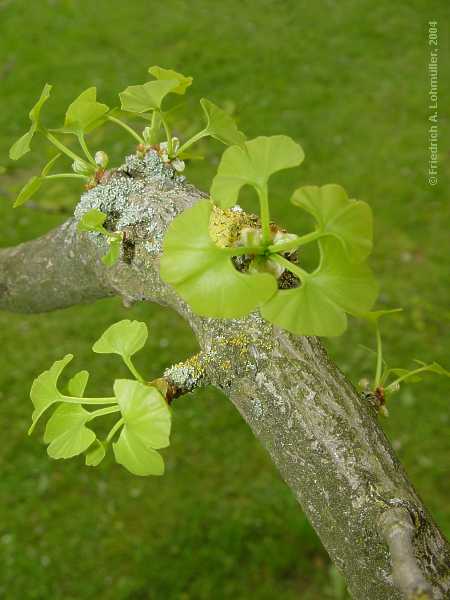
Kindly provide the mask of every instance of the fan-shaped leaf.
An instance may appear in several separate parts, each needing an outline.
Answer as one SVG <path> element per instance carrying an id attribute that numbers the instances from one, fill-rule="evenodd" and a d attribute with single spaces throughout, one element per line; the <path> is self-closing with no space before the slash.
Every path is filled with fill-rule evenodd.
<path id="1" fill-rule="evenodd" d="M 164 462 L 162 457 L 157 451 L 147 447 L 140 441 L 141 440 L 124 426 L 117 442 L 113 443 L 113 449 L 116 461 L 133 474 L 139 476 L 148 476 L 150 475 L 159 476 L 164 474 Z"/>
<path id="2" fill-rule="evenodd" d="M 12 145 L 9 151 L 9 157 L 13 160 L 17 160 L 30 151 L 32 139 L 38 128 L 40 113 L 45 102 L 49 99 L 52 86 L 48 84 L 45 84 L 39 99 L 29 112 L 29 116 L 31 123 L 30 129 Z"/>
<path id="3" fill-rule="evenodd" d="M 94 208 L 84 213 L 77 225 L 78 231 L 96 232 L 104 234 L 108 234 L 107 230 L 103 226 L 104 223 L 107 217 L 107 215 L 98 209 Z"/>
<path id="4" fill-rule="evenodd" d="M 107 105 L 97 102 L 96 97 L 96 87 L 91 87 L 80 94 L 69 106 L 66 113 L 64 126 L 61 131 L 78 135 L 89 132 L 99 126 L 104 122 L 109 110 Z"/>
<path id="5" fill-rule="evenodd" d="M 152 75 L 158 80 L 164 80 L 177 81 L 178 85 L 172 91 L 173 93 L 181 95 L 185 94 L 187 88 L 192 84 L 193 78 L 189 76 L 186 76 L 171 69 L 167 69 L 157 66 L 153 66 L 148 69 L 148 72 Z"/>
<path id="6" fill-rule="evenodd" d="M 154 110 L 160 110 L 162 102 L 166 95 L 173 91 L 179 86 L 179 82 L 176 80 L 157 80 L 146 83 L 142 85 L 129 86 L 124 91 L 119 94 L 122 110 L 134 113 L 142 113 Z"/>
<path id="7" fill-rule="evenodd" d="M 68 383 L 68 392 L 70 396 L 81 398 L 84 394 L 85 389 L 89 378 L 89 372 L 85 370 L 80 371 L 71 378 Z"/>
<path id="8" fill-rule="evenodd" d="M 62 154 L 58 154 L 50 160 L 43 169 L 40 176 L 33 176 L 24 186 L 19 193 L 13 204 L 13 208 L 15 208 L 22 205 L 30 199 L 40 188 L 45 180 L 45 176 L 49 173 L 53 165 L 56 161 Z"/>
<path id="9" fill-rule="evenodd" d="M 95 343 L 92 348 L 95 353 L 115 353 L 125 358 L 129 358 L 141 349 L 144 345 L 148 336 L 148 332 L 146 324 L 138 321 L 122 320 L 110 326 Z"/>
<path id="10" fill-rule="evenodd" d="M 101 463 L 105 456 L 106 452 L 105 446 L 102 442 L 97 439 L 93 445 L 91 446 L 86 454 L 85 461 L 86 466 L 97 466 Z"/>
<path id="11" fill-rule="evenodd" d="M 32 424 L 28 432 L 31 433 L 40 417 L 48 407 L 55 403 L 64 399 L 64 396 L 59 391 L 57 387 L 58 378 L 67 364 L 73 359 L 73 355 L 68 354 L 62 359 L 54 362 L 52 366 L 37 377 L 33 382 L 30 394 L 31 399 L 34 406 L 34 410 L 32 416 Z"/>
<path id="12" fill-rule="evenodd" d="M 290 138 L 282 134 L 270 137 L 261 136 L 246 142 L 243 147 L 233 146 L 224 151 L 217 173 L 213 180 L 211 188 L 211 196 L 215 203 L 224 208 L 228 208 L 236 204 L 240 189 L 247 184 L 259 189 L 264 189 L 271 175 L 278 171 L 300 165 L 304 158 L 304 153 L 301 147 Z"/>
<path id="13" fill-rule="evenodd" d="M 302 208 L 311 214 L 316 221 L 319 231 L 329 233 L 339 239 L 343 246 L 349 259 L 355 262 L 361 262 L 370 254 L 372 247 L 373 228 L 372 223 L 372 213 L 369 205 L 365 202 L 349 199 L 344 189 L 340 185 L 330 184 L 322 187 L 312 186 L 305 186 L 296 190 L 293 195 L 291 200 L 294 205 Z"/>
<path id="14" fill-rule="evenodd" d="M 153 475 L 162 475 L 164 471 L 164 461 L 156 449 L 168 446 L 171 424 L 170 410 L 165 400 L 156 389 L 131 380 L 116 380 L 114 387 L 115 394 L 124 420 L 124 425 L 117 442 L 113 444 L 114 455 L 117 461 L 134 474 L 142 476 Z"/>
<path id="15" fill-rule="evenodd" d="M 312 273 L 305 275 L 299 287 L 288 290 L 279 290 L 261 309 L 262 316 L 271 322 L 292 332 L 301 335 L 337 336 L 343 333 L 347 325 L 347 319 L 345 312 L 354 312 L 358 309 L 369 310 L 376 298 L 378 287 L 370 270 L 365 264 L 352 264 L 346 258 L 339 244 L 331 239 L 325 243 L 321 243 L 322 258 L 319 267 Z"/>
<path id="16" fill-rule="evenodd" d="M 246 138 L 245 134 L 238 130 L 235 120 L 225 111 L 205 98 L 201 98 L 200 103 L 207 121 L 204 133 L 218 140 L 227 145 L 235 145 L 242 146 Z"/>
<path id="17" fill-rule="evenodd" d="M 268 274 L 251 274 L 241 273 L 236 270 L 227 251 L 215 245 L 210 236 L 208 230 L 212 207 L 208 200 L 202 200 L 173 220 L 165 237 L 163 255 L 161 259 L 160 270 L 162 279 L 172 285 L 197 314 L 214 317 L 233 318 L 247 314 L 275 293 L 277 286 L 275 278 Z"/>
<path id="18" fill-rule="evenodd" d="M 95 441 L 96 437 L 94 432 L 85 426 L 92 415 L 80 405 L 76 404 L 63 404 L 58 406 L 49 420 L 46 427 L 44 437 L 44 442 L 49 444 L 47 451 L 48 455 L 55 459 L 66 459 L 77 455 L 83 452 Z"/>
<path id="19" fill-rule="evenodd" d="M 108 240 L 109 247 L 108 251 L 101 259 L 104 264 L 109 267 L 113 266 L 119 258 L 122 244 L 122 237 L 118 237 L 112 238 L 111 236 Z"/>
<path id="20" fill-rule="evenodd" d="M 134 380 L 120 379 L 114 382 L 114 392 L 127 428 L 137 436 L 144 445 L 154 449 L 164 448 L 170 445 L 171 414 L 167 403 L 159 391 L 154 387 L 146 385 Z"/>

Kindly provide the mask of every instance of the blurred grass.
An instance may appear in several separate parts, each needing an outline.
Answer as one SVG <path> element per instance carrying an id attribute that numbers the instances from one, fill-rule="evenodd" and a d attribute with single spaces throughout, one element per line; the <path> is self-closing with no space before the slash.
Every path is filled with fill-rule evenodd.
<path id="1" fill-rule="evenodd" d="M 64 219 L 64 214 L 50 214 L 28 208 L 14 211 L 9 207 L 16 191 L 49 151 L 42 145 L 18 165 L 7 160 L 7 148 L 27 127 L 27 113 L 45 81 L 55 84 L 53 99 L 45 109 L 49 122 L 59 123 L 68 103 L 84 88 L 97 84 L 100 98 L 114 105 L 116 91 L 145 79 L 147 66 L 157 64 L 178 69 L 196 78 L 182 126 L 189 127 L 200 118 L 194 102 L 204 95 L 221 104 L 235 101 L 241 128 L 249 135 L 287 133 L 303 144 L 307 158 L 300 170 L 283 173 L 273 179 L 274 216 L 292 229 L 302 225 L 300 214 L 286 201 L 295 184 L 340 182 L 356 197 L 370 201 L 376 215 L 376 248 L 372 262 L 382 283 L 380 305 L 405 307 L 405 312 L 385 324 L 386 356 L 393 366 L 405 366 L 412 357 L 449 363 L 448 259 L 449 175 L 449 67 L 445 27 L 450 11 L 446 2 L 367 0 L 272 1 L 186 2 L 39 0 L 35 2 L 4 0 L 0 3 L 2 34 L 0 41 L 0 163 L 6 170 L 0 181 L 1 246 L 38 236 Z M 8 600 L 101 598 L 105 600 L 304 599 L 345 598 L 341 583 L 310 526 L 258 443 L 227 400 L 210 388 L 176 403 L 173 444 L 166 453 L 167 475 L 160 479 L 136 479 L 109 460 L 97 470 L 86 469 L 80 461 L 50 462 L 40 436 L 26 437 L 31 410 L 28 395 L 31 379 L 68 351 L 76 354 L 76 367 L 92 370 L 92 390 L 107 393 L 111 374 L 124 374 L 117 360 L 92 355 L 90 345 L 110 323 L 124 317 L 146 320 L 153 334 L 139 362 L 150 378 L 196 349 L 194 337 L 175 314 L 147 304 L 126 310 L 115 299 L 44 315 L 0 315 L 0 413 L 4 436 L 0 456 L 0 597 Z M 448 457 L 450 446 L 448 406 L 449 383 L 435 378 L 415 387 L 406 385 L 390 406 L 391 418 L 383 423 L 418 491 L 443 529 L 450 532 Z M 440 92 L 440 184 L 432 189 L 427 183 L 427 21 L 438 19 L 441 33 Z M 359 344 L 373 345 L 369 330 L 354 325 L 344 337 L 326 343 L 341 367 L 355 381 L 372 370 L 372 358 Z M 39 199 L 42 205 L 70 210 L 76 200 L 77 187 L 48 186 Z M 97 133 L 94 146 L 104 147 L 116 160 L 131 149 L 130 141 L 119 132 Z M 190 180 L 207 189 L 222 148 L 213 145 L 206 162 L 192 166 Z"/>

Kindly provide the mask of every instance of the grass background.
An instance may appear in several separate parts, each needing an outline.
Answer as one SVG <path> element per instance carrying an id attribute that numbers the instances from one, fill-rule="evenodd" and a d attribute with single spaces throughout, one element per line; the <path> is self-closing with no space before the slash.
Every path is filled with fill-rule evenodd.
<path id="1" fill-rule="evenodd" d="M 303 225 L 299 214 L 286 200 L 296 184 L 340 182 L 356 197 L 369 201 L 376 215 L 376 247 L 372 262 L 383 286 L 379 306 L 404 306 L 405 312 L 386 323 L 384 333 L 387 357 L 394 366 L 406 366 L 413 357 L 449 364 L 448 256 L 449 180 L 449 71 L 447 31 L 450 8 L 447 2 L 364 0 L 205 1 L 34 0 L 0 1 L 0 166 L 0 244 L 6 246 L 40 235 L 66 218 L 62 211 L 71 211 L 79 189 L 61 184 L 46 187 L 35 206 L 13 211 L 10 203 L 21 184 L 34 172 L 50 149 L 40 143 L 19 165 L 8 162 L 7 149 L 27 126 L 27 112 L 46 81 L 56 84 L 45 114 L 58 127 L 67 104 L 88 85 L 97 85 L 101 99 L 114 105 L 117 91 L 144 80 L 150 64 L 175 68 L 196 78 L 186 110 L 179 115 L 179 134 L 199 125 L 198 98 L 205 96 L 222 105 L 235 106 L 241 128 L 249 135 L 289 134 L 303 145 L 307 157 L 301 168 L 273 177 L 272 193 L 275 217 L 290 228 Z M 138 362 L 150 377 L 196 350 L 194 337 L 176 315 L 157 306 L 143 305 L 125 310 L 116 299 L 48 314 L 27 316 L 0 313 L 0 421 L 3 429 L 0 456 L 0 597 L 9 600 L 71 600 L 101 598 L 105 600 L 314 599 L 346 598 L 345 592 L 320 543 L 298 506 L 241 418 L 224 397 L 210 388 L 176 402 L 172 446 L 165 453 L 168 473 L 162 478 L 137 479 L 108 459 L 98 470 L 85 468 L 80 459 L 58 462 L 47 459 L 41 434 L 26 437 L 31 411 L 28 395 L 32 379 L 67 351 L 76 354 L 76 367 L 92 371 L 91 391 L 108 394 L 111 376 L 126 375 L 118 360 L 91 354 L 90 345 L 111 322 L 123 318 L 137 318 L 148 322 L 152 335 Z M 417 488 L 444 531 L 450 532 L 448 460 L 450 445 L 448 405 L 449 383 L 435 377 L 418 386 L 405 386 L 390 404 L 390 418 L 382 422 Z M 427 184 L 428 140 L 427 24 L 432 18 L 440 22 L 440 175 L 437 187 Z M 369 330 L 355 324 L 341 339 L 326 342 L 333 356 L 354 381 L 371 373 L 373 358 L 359 344 L 373 345 Z M 116 161 L 132 149 L 132 140 L 110 129 L 94 134 L 93 147 L 106 149 Z M 204 162 L 191 167 L 190 180 L 207 190 L 222 148 L 211 144 Z"/>

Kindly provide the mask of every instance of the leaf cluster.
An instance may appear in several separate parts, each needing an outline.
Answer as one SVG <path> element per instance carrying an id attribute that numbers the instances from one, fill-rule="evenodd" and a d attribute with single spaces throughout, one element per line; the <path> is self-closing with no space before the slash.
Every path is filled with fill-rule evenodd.
<path id="1" fill-rule="evenodd" d="M 393 315 L 403 310 L 400 308 L 394 309 L 371 311 L 358 313 L 356 316 L 369 322 L 375 331 L 376 341 L 376 367 L 373 382 L 370 388 L 370 392 L 377 400 L 379 412 L 387 416 L 388 412 L 385 404 L 387 399 L 400 390 L 400 384 L 407 383 L 416 383 L 422 381 L 424 374 L 428 373 L 432 373 L 447 377 L 450 377 L 450 372 L 436 362 L 428 363 L 415 359 L 414 361 L 418 366 L 412 369 L 398 368 L 390 368 L 383 357 L 383 347 L 379 320 L 385 316 Z M 367 382 L 365 382 L 364 388 L 367 388 Z"/>
<path id="2" fill-rule="evenodd" d="M 70 379 L 66 392 L 60 391 L 58 381 L 64 369 L 73 358 L 70 354 L 57 361 L 34 380 L 30 394 L 34 409 L 32 417 L 31 433 L 42 415 L 56 403 L 56 408 L 47 422 L 43 439 L 48 446 L 47 451 L 49 456 L 55 459 L 66 459 L 85 453 L 85 463 L 90 466 L 97 466 L 103 460 L 111 443 L 115 460 L 136 476 L 162 475 L 164 471 L 164 461 L 158 450 L 166 447 L 170 444 L 171 412 L 166 401 L 157 388 L 145 382 L 133 364 L 132 356 L 144 347 L 148 334 L 145 322 L 124 320 L 111 325 L 93 346 L 93 351 L 102 354 L 118 354 L 136 379 L 116 379 L 113 386 L 114 395 L 106 398 L 84 397 L 89 375 L 88 371 L 80 371 Z M 99 439 L 90 424 L 93 420 L 110 414 L 120 415 L 105 439 Z M 96 406 L 104 406 L 95 410 L 86 410 Z"/>
<path id="3" fill-rule="evenodd" d="M 130 86 L 119 93 L 120 107 L 111 108 L 97 101 L 97 91 L 94 86 L 83 91 L 67 108 L 63 125 L 56 128 L 46 128 L 41 119 L 41 112 L 44 105 L 50 97 L 52 86 L 46 83 L 38 100 L 29 113 L 31 124 L 29 130 L 16 141 L 10 149 L 9 155 L 12 160 L 18 160 L 30 151 L 35 134 L 41 134 L 63 154 L 72 160 L 72 172 L 65 172 L 49 175 L 49 166 L 45 167 L 39 176 L 32 177 L 20 191 L 14 203 L 15 207 L 22 205 L 36 193 L 45 181 L 60 178 L 79 178 L 89 187 L 96 186 L 108 163 L 108 155 L 103 151 L 91 152 L 85 137 L 99 127 L 109 122 L 121 127 L 138 142 L 140 151 L 144 153 L 153 148 L 159 152 L 164 161 L 177 171 L 182 171 L 185 166 L 184 159 L 192 158 L 187 149 L 201 139 L 208 136 L 219 140 L 225 144 L 242 144 L 245 139 L 244 134 L 238 130 L 234 120 L 223 110 L 207 99 L 202 98 L 200 104 L 205 116 L 205 125 L 202 130 L 182 144 L 172 135 L 167 116 L 168 112 L 162 107 L 169 94 L 183 95 L 194 80 L 173 70 L 152 65 L 148 71 L 154 79 L 143 84 Z M 126 123 L 126 119 L 137 117 L 142 118 L 151 125 L 145 127 L 141 135 Z M 81 156 L 62 140 L 68 136 L 75 137 L 81 150 Z"/>
<path id="4" fill-rule="evenodd" d="M 166 235 L 161 263 L 161 277 L 174 287 L 195 312 L 204 316 L 224 318 L 238 318 L 258 309 L 263 317 L 272 323 L 296 334 L 327 336 L 339 336 L 347 326 L 347 314 L 370 310 L 377 296 L 377 284 L 366 262 L 372 248 L 372 214 L 368 203 L 351 199 L 341 186 L 333 184 L 321 187 L 305 186 L 294 191 L 291 201 L 294 206 L 312 215 L 316 224 L 312 231 L 302 236 L 280 230 L 270 220 L 268 185 L 270 177 L 278 171 L 299 166 L 305 157 L 302 148 L 289 137 L 279 135 L 270 137 L 258 137 L 243 144 L 229 147 L 224 153 L 211 186 L 210 200 L 203 200 L 177 217 L 172 223 Z M 225 221 L 232 211 L 241 211 L 237 203 L 243 186 L 250 186 L 257 194 L 260 209 L 258 223 L 252 227 L 243 227 L 238 238 L 228 244 L 219 245 L 212 234 L 212 221 L 215 211 L 222 209 Z M 320 260 L 317 268 L 308 272 L 298 264 L 299 247 L 313 242 L 319 245 Z M 296 284 L 285 290 L 279 283 L 287 272 Z"/>

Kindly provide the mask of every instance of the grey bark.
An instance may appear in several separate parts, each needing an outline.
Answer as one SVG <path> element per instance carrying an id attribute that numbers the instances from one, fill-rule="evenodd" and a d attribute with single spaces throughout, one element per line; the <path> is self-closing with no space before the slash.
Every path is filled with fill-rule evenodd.
<path id="1" fill-rule="evenodd" d="M 126 241 L 121 261 L 111 269 L 104 268 L 100 258 L 105 249 L 103 240 L 94 234 L 78 234 L 74 218 L 40 239 L 0 251 L 0 308 L 11 311 L 38 312 L 52 310 L 110 295 L 120 295 L 126 304 L 140 301 L 153 301 L 172 308 L 186 319 L 197 336 L 201 350 L 195 361 L 171 368 L 166 374 L 177 387 L 192 388 L 201 383 L 215 385 L 229 397 L 268 452 L 310 520 L 335 564 L 344 575 L 352 596 L 359 600 L 398 600 L 402 598 L 443 599 L 448 597 L 450 588 L 450 550 L 448 544 L 416 494 L 379 424 L 373 407 L 359 395 L 328 356 L 317 338 L 297 337 L 273 327 L 254 314 L 242 319 L 227 321 L 198 317 L 159 276 L 159 259 L 164 232 L 174 216 L 194 203 L 202 194 L 188 184 L 175 179 L 172 172 L 130 157 L 124 167 L 103 184 L 83 196 L 75 212 L 77 218 L 90 207 L 97 207 L 110 214 L 110 226 L 126 231 Z M 399 527 L 399 510 L 403 519 Z"/>

